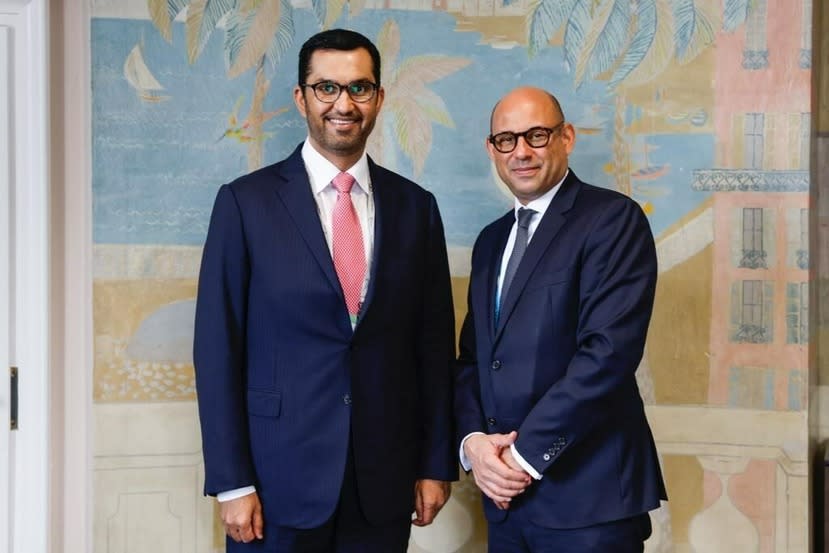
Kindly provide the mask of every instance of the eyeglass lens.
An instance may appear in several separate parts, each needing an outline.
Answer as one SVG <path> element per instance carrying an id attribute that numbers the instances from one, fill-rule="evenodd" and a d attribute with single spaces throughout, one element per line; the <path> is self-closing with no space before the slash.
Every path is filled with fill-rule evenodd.
<path id="1" fill-rule="evenodd" d="M 346 85 L 342 85 L 338 83 L 329 81 L 324 81 L 311 85 L 307 85 L 312 87 L 316 96 L 320 101 L 330 103 L 336 102 L 344 89 L 352 99 L 357 102 L 364 102 L 370 100 L 374 95 L 376 87 L 373 83 L 359 81 L 350 83 Z"/>
<path id="2" fill-rule="evenodd" d="M 491 141 L 497 150 L 502 153 L 508 153 L 514 150 L 517 145 L 518 138 L 522 136 L 530 147 L 536 148 L 540 148 L 547 145 L 552 134 L 562 127 L 562 123 L 553 128 L 537 127 L 532 128 L 520 133 L 516 133 L 508 131 L 502 132 L 497 134 L 492 137 Z"/>

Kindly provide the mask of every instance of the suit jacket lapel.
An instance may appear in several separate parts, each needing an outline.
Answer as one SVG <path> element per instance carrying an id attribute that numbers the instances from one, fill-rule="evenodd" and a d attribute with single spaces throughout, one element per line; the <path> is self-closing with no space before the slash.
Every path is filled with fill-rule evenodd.
<path id="1" fill-rule="evenodd" d="M 561 187 L 552 201 L 535 231 L 515 274 L 507 295 L 503 300 L 497 328 L 495 334 L 495 340 L 499 339 L 503 331 L 504 327 L 536 266 L 565 222 L 565 214 L 572 206 L 582 184 L 571 170 Z"/>
<path id="2" fill-rule="evenodd" d="M 316 203 L 313 196 L 309 179 L 301 155 L 301 144 L 291 155 L 275 167 L 280 182 L 274 189 L 285 205 L 288 215 L 294 222 L 307 245 L 332 286 L 342 294 L 341 287 L 334 267 L 332 258 L 322 228 Z"/>
<path id="3" fill-rule="evenodd" d="M 375 292 L 378 270 L 381 265 L 383 240 L 384 236 L 392 236 L 391 230 L 384 230 L 384 222 L 393 220 L 393 218 L 384 217 L 384 214 L 391 213 L 393 209 L 393 198 L 388 193 L 388 187 L 381 184 L 376 164 L 368 157 L 368 162 L 372 193 L 374 202 L 374 227 L 373 252 L 370 264 L 370 272 L 368 286 L 357 323 L 359 325 L 371 303 Z"/>
<path id="4" fill-rule="evenodd" d="M 495 320 L 498 278 L 500 272 L 503 255 L 509 236 L 511 228 L 515 220 L 514 210 L 512 210 L 499 220 L 495 232 L 495 241 L 493 245 L 489 250 L 491 257 L 488 262 L 487 266 L 488 276 L 486 283 L 486 305 L 488 306 L 486 311 L 490 340 L 494 342 L 496 331 Z"/>

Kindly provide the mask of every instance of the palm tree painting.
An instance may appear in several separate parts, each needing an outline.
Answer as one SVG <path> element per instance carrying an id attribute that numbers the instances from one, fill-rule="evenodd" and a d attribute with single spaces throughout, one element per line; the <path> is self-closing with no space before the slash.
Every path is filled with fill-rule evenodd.
<path id="1" fill-rule="evenodd" d="M 631 197 L 642 196 L 636 192 L 648 190 L 642 185 L 633 188 L 630 180 L 640 176 L 632 165 L 631 147 L 626 128 L 627 103 L 624 96 L 630 88 L 655 80 L 674 63 L 687 64 L 715 42 L 716 28 L 731 32 L 746 20 L 750 7 L 750 0 L 539 0 L 528 13 L 526 24 L 529 54 L 533 55 L 563 33 L 562 46 L 566 65 L 573 78 L 575 89 L 588 79 L 605 80 L 610 92 L 615 94 L 615 110 L 613 134 L 613 162 L 611 170 L 619 191 Z M 648 552 L 667 552 L 673 550 L 670 510 L 664 505 L 652 513 L 655 523 L 654 534 L 647 547 Z M 637 373 L 637 381 L 646 404 L 655 404 L 655 398 L 651 373 L 645 356 Z M 647 213 L 653 209 L 650 202 L 644 201 L 642 206 Z"/>
<path id="2" fill-rule="evenodd" d="M 265 111 L 264 103 L 271 83 L 265 76 L 266 61 L 274 68 L 294 40 L 293 8 L 289 0 L 147 0 L 152 21 L 164 39 L 172 42 L 172 21 L 186 9 L 185 33 L 188 61 L 192 64 L 199 57 L 212 33 L 221 24 L 225 34 L 223 46 L 228 77 L 234 78 L 251 69 L 255 70 L 254 90 L 247 115 L 243 118 L 236 115 L 240 105 L 236 103 L 229 119 L 244 121 L 244 133 L 239 135 L 240 141 L 247 145 L 248 169 L 253 170 L 262 166 L 263 141 L 269 136 L 262 129 L 263 122 L 285 110 Z M 383 61 L 381 81 L 389 92 L 384 109 L 377 122 L 379 132 L 372 135 L 369 150 L 376 159 L 394 168 L 396 164 L 394 147 L 384 147 L 397 141 L 403 153 L 412 161 L 414 175 L 420 175 L 432 144 L 432 123 L 454 128 L 454 123 L 442 99 L 425 85 L 458 71 L 470 63 L 468 59 L 438 55 L 416 56 L 399 61 L 400 33 L 397 23 L 389 19 L 380 32 L 377 42 Z M 328 28 L 342 16 L 347 6 L 350 18 L 362 11 L 366 0 L 311 0 L 311 9 L 320 28 Z M 236 126 L 231 124 L 224 136 L 232 136 Z"/>
<path id="3" fill-rule="evenodd" d="M 563 32 L 562 44 L 566 64 L 573 77 L 576 89 L 587 79 L 599 79 L 607 82 L 608 89 L 616 95 L 616 108 L 613 137 L 613 172 L 618 190 L 628 195 L 633 195 L 631 184 L 632 169 L 625 122 L 627 107 L 624 94 L 628 89 L 654 80 L 674 63 L 687 64 L 714 43 L 716 28 L 731 32 L 744 22 L 750 9 L 750 0 L 538 0 L 528 14 L 526 25 L 529 54 L 533 54 L 544 48 Z"/>
<path id="4" fill-rule="evenodd" d="M 247 124 L 245 131 L 249 170 L 262 167 L 262 156 L 264 137 L 262 126 L 272 112 L 265 112 L 264 104 L 270 85 L 265 73 L 266 61 L 275 67 L 283 54 L 293 43 L 294 36 L 293 21 L 293 8 L 288 0 L 147 0 L 152 22 L 165 40 L 172 43 L 172 21 L 186 9 L 185 31 L 188 61 L 192 64 L 199 57 L 212 33 L 222 23 L 225 36 L 223 46 L 228 77 L 235 78 L 251 69 L 255 70 L 254 88 L 248 112 L 244 120 Z M 315 13 L 325 15 L 325 10 L 315 10 Z"/>
<path id="5" fill-rule="evenodd" d="M 390 19 L 383 25 L 376 42 L 383 61 L 381 68 L 381 81 L 387 92 L 385 102 L 376 124 L 379 131 L 372 134 L 369 140 L 368 150 L 374 159 L 393 170 L 397 170 L 394 143 L 398 144 L 405 155 L 411 160 L 415 177 L 420 175 L 432 145 L 432 123 L 437 123 L 449 128 L 454 128 L 454 123 L 441 97 L 425 86 L 452 74 L 468 65 L 471 61 L 465 58 L 442 55 L 419 55 L 398 61 L 400 46 L 400 31 L 397 23 Z"/>

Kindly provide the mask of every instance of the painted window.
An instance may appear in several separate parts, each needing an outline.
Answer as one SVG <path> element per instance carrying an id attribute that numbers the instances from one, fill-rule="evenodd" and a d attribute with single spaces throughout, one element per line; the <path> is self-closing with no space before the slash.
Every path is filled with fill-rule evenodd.
<path id="1" fill-rule="evenodd" d="M 756 409 L 774 409 L 774 371 L 769 368 L 745 367 L 731 367 L 729 371 L 728 394 L 728 406 Z"/>
<path id="2" fill-rule="evenodd" d="M 796 264 L 799 269 L 808 270 L 809 266 L 809 210 L 806 208 L 801 208 L 799 218 L 800 231 L 799 234 L 799 245 L 796 256 Z"/>
<path id="3" fill-rule="evenodd" d="M 801 282 L 799 283 L 787 283 L 786 290 L 786 302 L 787 310 L 786 314 L 787 336 L 787 343 L 792 344 L 808 344 L 808 305 L 809 301 L 808 282 Z"/>
<path id="4" fill-rule="evenodd" d="M 768 281 L 756 280 L 737 281 L 732 288 L 732 324 L 731 341 L 745 343 L 771 343 L 773 335 L 772 315 L 773 311 L 773 283 Z"/>
<path id="5" fill-rule="evenodd" d="M 803 69 L 811 69 L 812 47 L 812 22 L 813 4 L 812 0 L 802 0 L 802 9 L 801 24 L 802 28 L 801 37 L 801 48 L 799 58 L 799 66 Z"/>
<path id="6" fill-rule="evenodd" d="M 747 18 L 746 25 L 746 42 L 743 54 L 743 68 L 750 70 L 757 70 L 766 68 L 769 64 L 769 60 L 766 35 L 767 4 L 767 0 L 754 0 Z"/>
<path id="7" fill-rule="evenodd" d="M 746 113 L 744 121 L 744 167 L 751 169 L 762 169 L 764 145 L 764 113 Z"/>
<path id="8" fill-rule="evenodd" d="M 767 254 L 763 246 L 763 208 L 743 208 L 742 223 L 742 254 L 739 266 L 742 268 L 756 269 L 761 268 L 768 268 L 767 263 Z"/>
<path id="9" fill-rule="evenodd" d="M 805 408 L 806 402 L 806 387 L 804 384 L 804 371 L 796 369 L 794 369 L 789 373 L 788 384 L 788 410 L 801 410 Z"/>
<path id="10" fill-rule="evenodd" d="M 811 138 L 810 134 L 811 128 L 811 113 L 800 113 L 800 156 L 799 169 L 804 170 L 809 170 L 810 166 L 810 142 Z"/>

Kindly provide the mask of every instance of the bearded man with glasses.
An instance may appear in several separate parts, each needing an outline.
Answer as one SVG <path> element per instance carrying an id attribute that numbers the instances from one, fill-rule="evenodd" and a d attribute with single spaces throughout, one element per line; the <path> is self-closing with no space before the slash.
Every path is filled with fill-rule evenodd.
<path id="1" fill-rule="evenodd" d="M 378 49 L 360 33 L 335 28 L 313 36 L 300 48 L 295 103 L 308 128 L 308 138 L 286 159 L 219 188 L 202 258 L 196 311 L 194 357 L 205 466 L 205 493 L 218 496 L 228 552 L 319 553 L 404 553 L 412 525 L 428 526 L 449 497 L 449 482 L 457 478 L 451 402 L 454 325 L 449 268 L 441 218 L 433 195 L 410 181 L 375 164 L 364 151 L 384 99 Z"/>
<path id="2" fill-rule="evenodd" d="M 484 511 L 488 521 L 489 551 L 496 553 L 640 553 L 651 529 L 648 511 L 657 508 L 666 494 L 655 447 L 634 374 L 641 360 L 654 299 L 657 271 L 655 247 L 648 221 L 638 204 L 623 194 L 583 183 L 567 165 L 575 143 L 575 128 L 566 121 L 558 99 L 542 89 L 523 87 L 508 93 L 493 109 L 486 147 L 498 173 L 515 197 L 513 209 L 481 231 L 473 249 L 467 318 L 462 328 L 455 384 L 455 408 L 460 461 L 484 494 Z"/>

